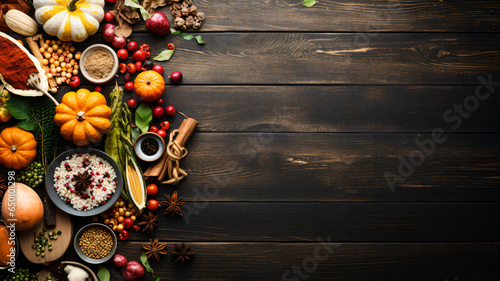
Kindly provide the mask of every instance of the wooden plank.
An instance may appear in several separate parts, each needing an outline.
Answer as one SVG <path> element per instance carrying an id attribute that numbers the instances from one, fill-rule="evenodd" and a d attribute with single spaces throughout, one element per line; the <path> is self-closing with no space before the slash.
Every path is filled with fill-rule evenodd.
<path id="1" fill-rule="evenodd" d="M 177 48 L 170 61 L 160 63 L 166 68 L 167 73 L 177 70 L 184 74 L 183 85 L 190 84 L 293 84 L 297 85 L 308 84 L 406 84 L 477 85 L 479 76 L 487 77 L 492 73 L 493 81 L 497 81 L 500 73 L 500 34 L 438 34 L 382 33 L 364 40 L 356 34 L 348 33 L 343 34 L 327 33 L 314 34 L 294 33 L 209 33 L 203 35 L 206 45 L 198 45 L 194 40 L 186 41 L 179 36 L 171 37 Z M 151 37 L 149 33 L 134 34 L 132 39 L 141 44 L 146 42 L 151 45 L 153 58 L 166 48 L 165 37 Z M 91 43 L 87 40 L 81 47 Z"/>
<path id="2" fill-rule="evenodd" d="M 159 228 L 154 235 L 163 241 L 238 242 L 276 242 L 280 241 L 297 242 L 312 242 L 319 236 L 324 237 L 331 235 L 331 240 L 341 242 L 430 242 L 434 241 L 451 242 L 490 242 L 497 241 L 500 234 L 500 204 L 496 203 L 380 203 L 311 203 L 293 202 L 289 203 L 263 202 L 238 203 L 234 202 L 207 202 L 197 201 L 183 205 L 183 217 L 163 216 L 163 207 L 157 210 Z M 137 233 L 131 231 L 130 241 L 144 241 L 151 237 L 141 232 Z M 162 189 L 157 199 L 161 200 L 166 190 Z M 76 228 L 83 226 L 84 221 L 78 221 Z M 179 189 L 180 195 L 183 189 Z"/>
<path id="3" fill-rule="evenodd" d="M 301 271 L 308 280 L 395 280 L 413 280 L 417 281 L 428 280 L 450 281 L 459 280 L 500 280 L 499 266 L 500 260 L 499 255 L 500 245 L 496 243 L 348 243 L 327 243 L 323 249 L 319 243 L 192 243 L 192 247 L 196 254 L 192 263 L 179 266 L 173 263 L 172 251 L 179 242 L 167 244 L 168 255 L 161 258 L 160 262 L 154 261 L 150 262 L 155 274 L 163 278 L 175 280 L 303 280 L 291 269 L 301 267 Z M 140 243 L 134 242 L 118 248 L 118 253 L 125 255 L 128 259 L 140 260 Z M 119 278 L 121 273 L 109 266 L 113 277 Z M 317 254 L 317 269 L 314 262 L 315 250 Z M 147 274 L 145 280 L 152 280 L 151 275 Z M 328 237 L 321 237 L 325 242 Z M 302 267 L 303 260 L 307 266 Z M 309 273 L 303 269 L 311 269 Z M 287 271 L 293 271 L 288 275 Z M 327 252 L 325 248 L 332 252 Z"/>
<path id="4" fill-rule="evenodd" d="M 178 86 L 167 86 L 163 98 L 166 104 L 174 105 L 177 109 L 199 121 L 198 132 L 253 132 L 268 131 L 272 125 L 275 132 L 302 132 L 306 133 L 323 132 L 431 132 L 438 126 L 449 132 L 500 132 L 500 117 L 498 113 L 500 106 L 500 95 L 493 94 L 486 100 L 480 101 L 478 109 L 473 113 L 454 130 L 455 120 L 447 123 L 442 116 L 449 110 L 454 110 L 454 104 L 463 104 L 468 97 L 475 95 L 476 86 L 300 86 L 203 86 L 182 85 Z M 181 118 L 167 118 L 175 128 L 180 125 Z M 107 97 L 115 85 L 105 86 L 103 92 Z M 123 100 L 136 98 L 135 94 L 126 92 Z M 62 93 L 72 90 L 67 87 L 60 91 L 57 99 L 62 99 Z M 153 124 L 158 126 L 160 121 L 154 119 Z M 458 113 L 452 113 L 447 117 L 458 116 Z M 495 87 L 496 91 L 500 91 L 500 87 Z"/>
<path id="5" fill-rule="evenodd" d="M 193 1 L 200 11 L 206 12 L 206 19 L 201 31 L 319 31 L 371 32 L 388 31 L 403 31 L 462 32 L 499 32 L 500 5 L 498 1 L 490 0 L 471 1 L 461 0 L 456 1 L 394 0 L 320 0 L 312 9 L 300 5 L 300 1 L 254 1 L 232 0 L 219 0 L 215 6 L 213 1 Z M 138 31 L 145 31 L 145 25 L 137 24 L 133 30 Z M 168 15 L 172 20 L 170 12 L 163 9 Z"/>
<path id="6" fill-rule="evenodd" d="M 434 153 L 425 157 L 424 163 L 416 167 L 414 173 L 408 176 L 391 188 L 385 177 L 386 171 L 397 175 L 401 161 L 398 156 L 408 160 L 409 154 L 420 149 L 414 142 L 430 138 L 431 134 L 326 134 L 251 134 L 195 133 L 187 147 L 189 155 L 181 161 L 181 166 L 188 171 L 189 175 L 179 186 L 179 192 L 188 200 L 193 200 L 203 194 L 206 186 L 216 187 L 217 193 L 210 201 L 491 201 L 500 199 L 499 185 L 500 177 L 500 151 L 499 146 L 500 134 L 447 134 L 447 140 L 442 144 L 437 144 Z M 173 188 L 164 186 L 166 191 Z"/>

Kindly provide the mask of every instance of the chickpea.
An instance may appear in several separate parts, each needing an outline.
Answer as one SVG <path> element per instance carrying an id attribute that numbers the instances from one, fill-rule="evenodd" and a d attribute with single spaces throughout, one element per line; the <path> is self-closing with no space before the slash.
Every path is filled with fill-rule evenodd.
<path id="1" fill-rule="evenodd" d="M 125 202 L 123 201 L 121 202 L 120 203 L 120 207 L 123 207 L 125 204 Z"/>
<path id="2" fill-rule="evenodd" d="M 47 75 L 47 78 L 51 79 L 52 78 L 53 78 L 52 72 L 51 74 L 50 71 Z"/>
<path id="3" fill-rule="evenodd" d="M 115 212 L 115 216 L 114 214 L 115 218 L 118 218 L 120 216 L 119 212 Z"/>
<path id="4" fill-rule="evenodd" d="M 67 72 L 67 71 L 66 67 L 62 67 L 61 70 L 63 72 Z"/>
<path id="5" fill-rule="evenodd" d="M 61 74 L 62 77 L 65 77 L 67 73 L 65 72 L 67 71 L 62 71 Z"/>
<path id="6" fill-rule="evenodd" d="M 40 53 L 43 53 L 41 54 L 45 53 L 46 49 L 42 47 L 39 49 Z"/>
<path id="7" fill-rule="evenodd" d="M 64 48 L 68 46 L 67 42 L 63 42 L 62 45 L 63 49 Z"/>
<path id="8" fill-rule="evenodd" d="M 132 216 L 131 215 L 130 211 L 126 211 L 128 212 L 125 212 L 125 216 L 128 217 Z"/>
<path id="9" fill-rule="evenodd" d="M 56 62 L 55 60 L 53 64 L 57 67 L 60 65 L 60 62 L 56 60 Z"/>
<path id="10" fill-rule="evenodd" d="M 42 47 L 46 50 L 48 49 L 50 42 L 50 40 L 46 40 Z"/>
<path id="11" fill-rule="evenodd" d="M 72 46 L 72 41 L 67 42 L 68 44 L 68 46 Z"/>
<path id="12" fill-rule="evenodd" d="M 61 72 L 62 70 L 62 68 L 58 66 L 57 68 L 56 66 L 56 70 L 57 72 Z"/>
<path id="13" fill-rule="evenodd" d="M 55 87 L 51 89 L 51 92 L 55 94 L 56 92 L 57 94 L 57 88 Z"/>
<path id="14" fill-rule="evenodd" d="M 47 48 L 47 52 L 51 54 L 52 52 L 53 54 L 53 48 L 49 47 Z"/>
<path id="15" fill-rule="evenodd" d="M 75 59 L 79 60 L 81 57 L 81 53 L 78 53 L 75 55 Z"/>
<path id="16" fill-rule="evenodd" d="M 61 45 L 62 43 L 62 41 L 61 40 L 57 40 L 56 43 L 56 44 Z"/>
<path id="17" fill-rule="evenodd" d="M 51 72 L 54 76 L 57 72 L 56 68 L 51 68 L 50 72 Z"/>
<path id="18" fill-rule="evenodd" d="M 72 73 L 73 69 L 71 66 L 68 66 L 67 68 L 67 72 Z"/>
<path id="19" fill-rule="evenodd" d="M 66 72 L 66 78 L 69 79 L 73 76 L 72 75 L 69 71 L 67 74 Z"/>
<path id="20" fill-rule="evenodd" d="M 117 225 L 113 226 L 113 230 L 115 231 L 119 228 L 116 226 Z"/>
<path id="21" fill-rule="evenodd" d="M 69 51 L 72 53 L 74 53 L 76 49 L 75 48 L 75 47 L 70 45 Z"/>
<path id="22" fill-rule="evenodd" d="M 79 73 L 77 69 L 74 69 L 72 72 L 73 75 L 78 75 L 78 73 Z"/>
<path id="23" fill-rule="evenodd" d="M 123 224 L 118 224 L 117 229 L 119 230 L 123 230 L 124 229 Z"/>
<path id="24" fill-rule="evenodd" d="M 66 82 L 67 78 L 65 77 L 61 77 L 61 80 L 63 83 Z"/>
<path id="25" fill-rule="evenodd" d="M 110 220 L 109 219 L 105 219 L 104 221 L 105 222 L 103 223 L 108 225 L 110 222 Z"/>
<path id="26" fill-rule="evenodd" d="M 69 64 L 72 66 L 74 66 L 76 63 L 74 59 L 73 59 L 71 60 L 70 60 Z M 117 207 L 119 207 L 119 202 L 116 202 L 115 205 Z"/>
<path id="27" fill-rule="evenodd" d="M 134 215 L 133 215 L 129 218 L 133 219 L 131 220 L 134 221 L 138 218 Z"/>
<path id="28" fill-rule="evenodd" d="M 55 45 L 56 43 L 56 41 L 55 40 L 51 40 L 49 44 L 51 45 Z"/>
<path id="29" fill-rule="evenodd" d="M 73 59 L 73 55 L 74 54 L 70 53 L 66 56 L 70 59 Z"/>
<path id="30" fill-rule="evenodd" d="M 64 68 L 66 67 L 66 63 L 64 62 L 63 62 L 59 65 Z"/>
<path id="31" fill-rule="evenodd" d="M 134 208 L 134 205 L 131 203 L 130 203 L 126 206 L 130 209 Z"/>
<path id="32" fill-rule="evenodd" d="M 56 78 L 56 82 L 58 85 L 62 84 L 62 82 L 61 78 L 57 77 L 59 78 Z"/>
<path id="33" fill-rule="evenodd" d="M 65 59 L 66 64 L 67 63 L 71 62 L 70 61 L 70 60 L 67 56 Z"/>
<path id="34" fill-rule="evenodd" d="M 47 59 L 51 58 L 51 54 L 50 53 L 46 53 L 45 52 L 44 57 Z"/>
<path id="35" fill-rule="evenodd" d="M 64 54 L 63 50 L 62 49 L 58 49 L 57 52 L 59 55 Z"/>
<path id="36" fill-rule="evenodd" d="M 64 61 L 65 57 L 61 56 L 60 58 L 59 56 L 59 61 L 62 62 Z"/>
<path id="37" fill-rule="evenodd" d="M 60 48 L 59 47 L 57 44 L 54 44 L 52 47 L 53 50 L 56 51 Z"/>
<path id="38" fill-rule="evenodd" d="M 44 65 L 48 65 L 49 63 L 48 59 L 43 59 L 42 64 Z"/>
<path id="39" fill-rule="evenodd" d="M 53 52 L 55 53 L 52 53 L 52 57 L 55 59 L 59 59 L 57 58 L 59 57 L 57 53 Z"/>
<path id="40" fill-rule="evenodd" d="M 119 216 L 117 220 L 120 224 L 121 223 L 124 221 L 124 217 L 123 216 Z"/>
<path id="41" fill-rule="evenodd" d="M 119 206 L 119 202 L 117 201 L 114 205 L 115 208 L 118 208 Z M 70 64 L 71 65 L 74 65 L 72 64 L 71 63 L 70 61 Z"/>

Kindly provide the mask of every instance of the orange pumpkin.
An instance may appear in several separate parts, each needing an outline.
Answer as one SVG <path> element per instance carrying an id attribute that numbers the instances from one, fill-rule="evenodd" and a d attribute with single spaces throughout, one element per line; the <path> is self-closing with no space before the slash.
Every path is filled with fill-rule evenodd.
<path id="1" fill-rule="evenodd" d="M 87 145 L 91 142 L 97 142 L 102 136 L 110 130 L 111 126 L 109 118 L 111 114 L 111 110 L 106 104 L 106 100 L 104 96 L 98 92 L 91 92 L 86 89 L 81 89 L 76 92 L 69 92 L 64 95 L 61 103 L 56 108 L 56 114 L 54 118 L 55 122 L 60 127 L 60 132 L 64 139 L 73 141 L 76 145 L 81 146 Z"/>
<path id="2" fill-rule="evenodd" d="M 155 71 L 149 70 L 151 71 L 145 71 L 140 73 L 136 78 L 134 84 L 134 90 L 139 98 L 145 101 L 154 101 L 161 97 L 165 89 L 165 83 L 163 78 L 160 74 Z"/>
<path id="3" fill-rule="evenodd" d="M 1 164 L 8 168 L 19 169 L 26 167 L 35 159 L 37 144 L 34 135 L 31 133 L 18 127 L 11 127 L 3 130 L 0 135 L 0 164 Z"/>

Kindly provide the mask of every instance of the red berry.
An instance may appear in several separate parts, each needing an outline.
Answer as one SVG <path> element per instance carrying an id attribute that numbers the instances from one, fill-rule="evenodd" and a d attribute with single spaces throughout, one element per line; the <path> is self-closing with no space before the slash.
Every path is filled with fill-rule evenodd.
<path id="1" fill-rule="evenodd" d="M 129 108 L 134 109 L 136 108 L 138 104 L 136 100 L 134 99 L 130 99 L 129 101 L 128 99 L 127 105 L 128 103 Z"/>
<path id="2" fill-rule="evenodd" d="M 182 73 L 178 71 L 174 71 L 174 73 L 173 71 L 169 77 L 172 83 L 180 83 L 182 79 Z"/>
<path id="3" fill-rule="evenodd" d="M 155 126 L 151 126 L 149 130 L 149 132 L 153 132 L 156 133 L 158 130 L 159 129 Z"/>
<path id="4" fill-rule="evenodd" d="M 142 69 L 142 64 L 143 66 L 142 62 L 139 62 L 139 61 L 135 63 L 136 69 L 137 71 L 141 71 Z"/>
<path id="5" fill-rule="evenodd" d="M 172 117 L 175 116 L 176 112 L 175 108 L 172 106 L 167 106 L 165 112 L 166 110 L 166 113 L 167 115 Z"/>
<path id="6" fill-rule="evenodd" d="M 138 48 L 138 44 L 134 41 L 130 41 L 129 43 L 128 41 L 127 47 L 126 45 L 127 50 L 131 52 L 135 52 Z"/>
<path id="7" fill-rule="evenodd" d="M 162 129 L 166 131 L 167 130 L 170 128 L 170 123 L 167 121 L 163 121 L 163 123 L 162 121 L 160 125 L 161 129 Z"/>
<path id="8" fill-rule="evenodd" d="M 73 76 L 70 81 L 72 82 L 68 83 L 73 87 L 78 87 L 80 84 L 80 78 L 77 76 Z"/>
<path id="9" fill-rule="evenodd" d="M 173 43 L 169 43 L 167 47 L 167 48 L 171 50 L 175 49 L 175 45 Z"/>
<path id="10" fill-rule="evenodd" d="M 127 82 L 131 81 L 132 79 L 132 75 L 128 72 L 127 71 L 124 75 L 124 81 Z"/>
<path id="11" fill-rule="evenodd" d="M 134 224 L 133 220 L 130 218 L 126 218 L 123 220 L 123 224 L 124 228 L 129 229 L 127 228 L 131 228 Z"/>
<path id="12" fill-rule="evenodd" d="M 164 111 L 162 107 L 160 106 L 155 106 L 152 111 L 153 117 L 158 119 L 162 117 L 163 117 L 164 113 Z"/>
<path id="13" fill-rule="evenodd" d="M 127 66 L 127 71 L 132 74 L 136 72 L 137 70 L 137 69 L 134 63 L 129 63 Z"/>
<path id="14" fill-rule="evenodd" d="M 125 90 L 130 91 L 132 91 L 134 89 L 134 85 L 133 82 L 129 82 L 125 83 L 125 87 L 124 85 Z"/>
<path id="15" fill-rule="evenodd" d="M 164 69 L 161 65 L 157 64 L 153 66 L 152 70 L 155 71 L 161 75 L 165 74 L 164 73 Z"/>
<path id="16" fill-rule="evenodd" d="M 156 102 L 156 105 L 162 105 L 164 102 L 162 98 L 158 98 L 160 99 L 156 100 L 155 104 Z"/>
<path id="17" fill-rule="evenodd" d="M 157 209 L 158 209 L 159 205 L 160 205 L 158 201 L 154 199 L 152 199 L 147 202 L 147 207 L 148 209 L 153 211 Z"/>
<path id="18" fill-rule="evenodd" d="M 96 86 L 94 90 L 96 92 L 102 92 L 102 87 L 100 86 Z"/>
<path id="19" fill-rule="evenodd" d="M 147 194 L 152 196 L 157 195 L 158 192 L 158 188 L 156 184 L 149 184 L 147 187 Z"/>
<path id="20" fill-rule="evenodd" d="M 140 226 L 138 225 L 134 225 L 133 228 L 135 232 L 141 231 L 140 230 Z"/>
<path id="21" fill-rule="evenodd" d="M 134 60 L 135 61 L 144 61 L 146 59 L 146 55 L 144 51 L 140 50 L 136 50 L 132 56 L 132 57 Z"/>
<path id="22" fill-rule="evenodd" d="M 106 22 L 110 22 L 114 21 L 114 15 L 110 12 L 106 12 L 104 16 L 104 18 Z"/>
<path id="23" fill-rule="evenodd" d="M 123 49 L 119 49 L 117 52 L 117 54 L 118 58 L 124 60 L 128 58 L 128 53 L 126 49 L 122 48 Z"/>
<path id="24" fill-rule="evenodd" d="M 167 136 L 167 134 L 165 130 L 161 129 L 159 129 L 156 133 L 162 137 L 162 138 L 166 138 Z"/>
<path id="25" fill-rule="evenodd" d="M 128 231 L 124 230 L 121 230 L 119 233 L 119 239 L 122 240 L 126 240 L 128 239 L 130 235 L 129 235 Z"/>

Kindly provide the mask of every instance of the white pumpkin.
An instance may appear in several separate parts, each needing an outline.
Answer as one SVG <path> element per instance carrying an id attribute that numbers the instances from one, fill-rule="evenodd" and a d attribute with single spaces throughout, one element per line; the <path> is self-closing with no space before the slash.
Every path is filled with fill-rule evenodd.
<path id="1" fill-rule="evenodd" d="M 36 8 L 35 15 L 36 19 L 43 27 L 46 33 L 53 36 L 57 36 L 60 40 L 65 41 L 81 42 L 97 32 L 99 27 L 99 23 L 104 19 L 104 10 L 103 8 L 105 4 L 104 0 L 34 0 L 32 5 Z"/>

